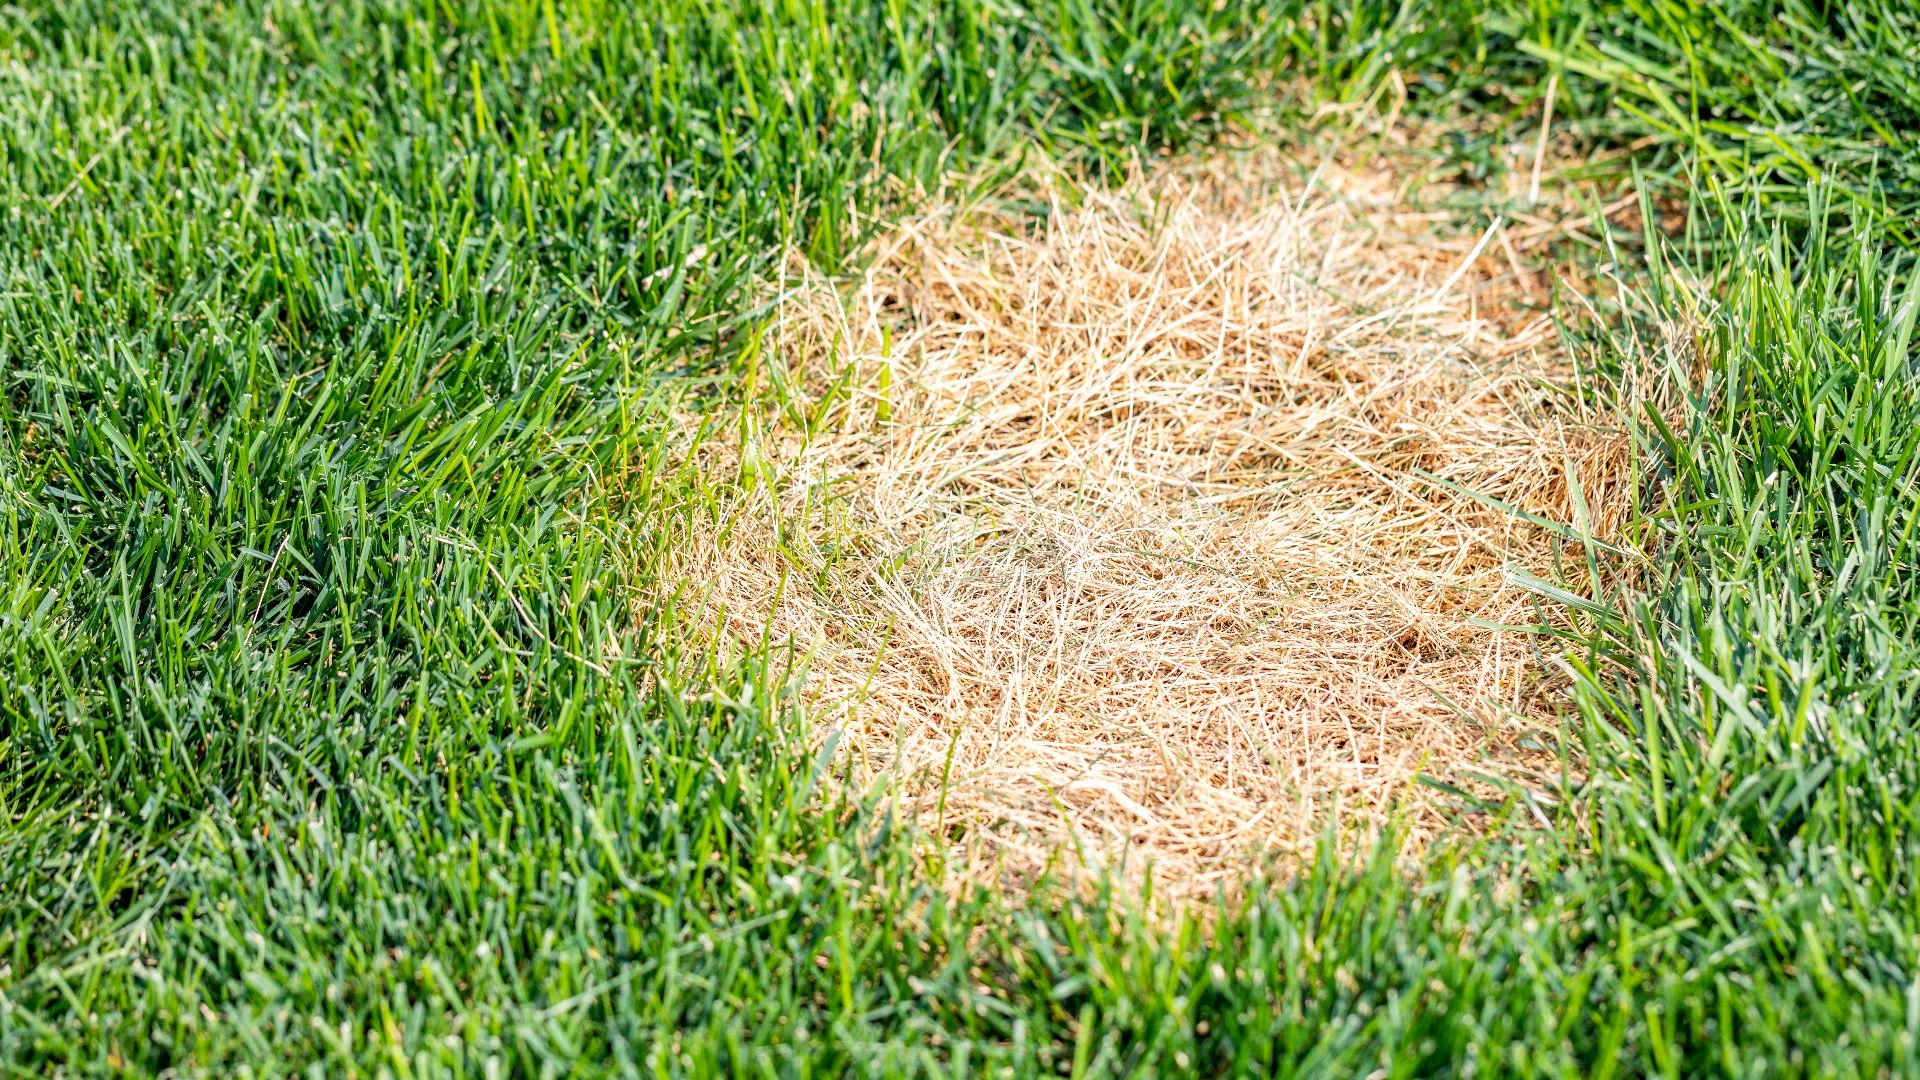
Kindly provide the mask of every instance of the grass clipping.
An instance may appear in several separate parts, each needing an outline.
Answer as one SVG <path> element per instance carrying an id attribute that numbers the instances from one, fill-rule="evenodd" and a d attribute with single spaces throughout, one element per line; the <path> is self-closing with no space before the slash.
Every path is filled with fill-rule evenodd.
<path id="1" fill-rule="evenodd" d="M 881 239 L 871 269 L 850 289 L 811 277 L 801 264 L 761 363 L 777 406 L 743 417 L 734 438 L 706 446 L 704 468 L 744 478 L 704 530 L 679 546 L 683 575 L 724 631 L 744 646 L 791 645 L 817 716 L 844 730 L 870 779 L 891 775 L 922 823 L 960 849 L 961 864 L 1005 882 L 1052 868 L 1152 876 L 1160 893 L 1201 894 L 1256 856 L 1306 852 L 1328 820 L 1375 827 L 1398 807 L 1416 845 L 1446 821 L 1413 780 L 1505 753 L 1552 709 L 1528 637 L 1496 627 L 1538 622 L 1540 606 L 1511 571 L 1555 576 L 1554 535 L 1461 492 L 1463 488 L 1604 535 L 1624 494 L 1626 441 L 1565 415 L 1556 386 L 1568 377 L 1549 318 L 1515 303 L 1538 288 L 1506 237 L 1398 205 L 1391 176 L 1328 170 L 1304 185 L 1276 153 L 1193 162 L 1109 191 L 1058 187 L 1049 213 L 934 210 Z"/>

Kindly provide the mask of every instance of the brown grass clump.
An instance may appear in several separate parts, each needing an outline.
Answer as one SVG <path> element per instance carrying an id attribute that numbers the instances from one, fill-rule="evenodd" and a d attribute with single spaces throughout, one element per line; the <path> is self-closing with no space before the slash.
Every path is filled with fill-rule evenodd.
<path id="1" fill-rule="evenodd" d="M 1495 627 L 1537 622 L 1540 611 L 1511 568 L 1554 577 L 1553 535 L 1454 490 L 1464 487 L 1570 526 L 1579 522 L 1567 479 L 1577 477 L 1598 535 L 1612 530 L 1624 497 L 1625 441 L 1568 415 L 1554 387 L 1568 377 L 1548 317 L 1516 307 L 1538 285 L 1502 241 L 1440 214 L 1406 212 L 1388 175 L 1327 169 L 1304 187 L 1272 151 L 1189 163 L 1108 191 L 1056 184 L 1049 214 L 936 209 L 881 240 L 872 268 L 849 294 L 794 267 L 801 284 L 784 305 L 764 364 L 784 407 L 747 418 L 710 464 L 754 476 L 711 529 L 682 547 L 683 573 L 742 644 L 789 643 L 806 658 L 807 693 L 820 717 L 845 728 L 869 776 L 889 772 L 977 872 L 1028 875 L 1051 863 L 1153 875 L 1160 893 L 1202 893 L 1249 856 L 1305 851 L 1331 812 L 1364 827 L 1405 806 L 1415 844 L 1445 823 L 1411 781 L 1472 763 L 1552 708 L 1528 637 Z"/>

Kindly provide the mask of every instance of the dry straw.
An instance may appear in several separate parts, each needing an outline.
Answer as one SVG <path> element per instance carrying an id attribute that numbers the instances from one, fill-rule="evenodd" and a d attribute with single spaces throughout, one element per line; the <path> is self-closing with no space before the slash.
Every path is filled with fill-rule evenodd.
<path id="1" fill-rule="evenodd" d="M 1305 183 L 1280 152 L 1222 154 L 1103 191 L 1051 180 L 1048 212 L 934 209 L 880 240 L 871 269 L 851 288 L 817 279 L 800 263 L 763 362 L 782 406 L 744 417 L 731 444 L 705 448 L 710 469 L 750 467 L 715 520 L 679 545 L 681 573 L 744 648 L 770 639 L 804 657 L 807 697 L 825 725 L 843 727 L 868 778 L 886 777 L 973 873 L 1016 883 L 1049 866 L 1153 876 L 1159 894 L 1204 894 L 1251 858 L 1304 852 L 1333 813 L 1353 834 L 1401 808 L 1416 844 L 1445 824 L 1415 777 L 1445 778 L 1551 718 L 1551 689 L 1528 636 L 1498 627 L 1537 623 L 1541 609 L 1511 571 L 1554 576 L 1556 536 L 1465 491 L 1606 536 L 1625 498 L 1626 440 L 1569 413 L 1558 387 L 1569 377 L 1548 317 L 1518 305 L 1533 284 L 1508 239 L 1447 214 L 1408 212 L 1391 173 L 1324 167 Z"/>

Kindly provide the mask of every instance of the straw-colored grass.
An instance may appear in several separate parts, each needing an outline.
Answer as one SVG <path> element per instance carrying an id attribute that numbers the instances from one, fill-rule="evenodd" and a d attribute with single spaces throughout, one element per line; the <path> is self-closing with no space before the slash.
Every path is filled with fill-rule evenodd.
<path id="1" fill-rule="evenodd" d="M 1392 174 L 1326 168 L 1308 185 L 1278 152 L 1241 153 L 1170 169 L 1110 191 L 1053 183 L 1049 213 L 937 208 L 881 239 L 870 271 L 850 288 L 813 278 L 801 264 L 762 363 L 789 407 L 745 420 L 709 463 L 750 477 L 714 527 L 682 545 L 683 572 L 741 643 L 790 643 L 805 660 L 807 695 L 824 723 L 843 726 L 864 770 L 895 775 L 921 821 L 952 841 L 976 871 L 1026 876 L 1048 864 L 1152 874 L 1160 892 L 1200 893 L 1250 855 L 1304 851 L 1332 813 L 1362 828 L 1403 806 L 1414 844 L 1445 824 L 1416 775 L 1447 777 L 1551 718 L 1551 680 L 1527 635 L 1497 627 L 1536 623 L 1542 610 L 1510 570 L 1554 577 L 1553 534 L 1459 492 L 1463 487 L 1577 528 L 1568 479 L 1576 476 L 1602 536 L 1624 498 L 1626 442 L 1564 411 L 1566 369 L 1548 316 L 1519 302 L 1545 293 L 1510 241 L 1443 214 L 1405 211 Z"/>

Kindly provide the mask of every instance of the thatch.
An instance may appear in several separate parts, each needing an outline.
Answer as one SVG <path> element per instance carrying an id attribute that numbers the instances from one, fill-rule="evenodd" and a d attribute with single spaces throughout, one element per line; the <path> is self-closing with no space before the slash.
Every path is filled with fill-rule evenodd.
<path id="1" fill-rule="evenodd" d="M 1463 488 L 1579 529 L 1568 476 L 1577 478 L 1597 534 L 1608 534 L 1625 498 L 1626 441 L 1575 416 L 1557 388 L 1569 377 L 1536 270 L 1523 266 L 1510 238 L 1437 212 L 1407 212 L 1390 173 L 1325 167 L 1305 185 L 1282 154 L 1266 151 L 1186 164 L 1108 191 L 1052 182 L 1050 213 L 936 208 L 881 239 L 871 269 L 851 288 L 812 277 L 801 263 L 763 362 L 790 406 L 752 417 L 715 460 L 743 453 L 771 483 L 748 484 L 711 530 L 685 544 L 683 569 L 742 643 L 787 642 L 808 657 L 807 696 L 824 724 L 844 726 L 869 775 L 891 774 L 979 872 L 1025 874 L 1050 863 L 1151 872 L 1162 891 L 1200 892 L 1249 856 L 1310 846 L 1330 813 L 1364 826 L 1403 806 L 1413 844 L 1445 824 L 1414 777 L 1447 775 L 1551 715 L 1551 683 L 1528 636 L 1501 627 L 1537 623 L 1541 608 L 1510 571 L 1555 577 L 1554 534 L 1462 492 Z"/>

